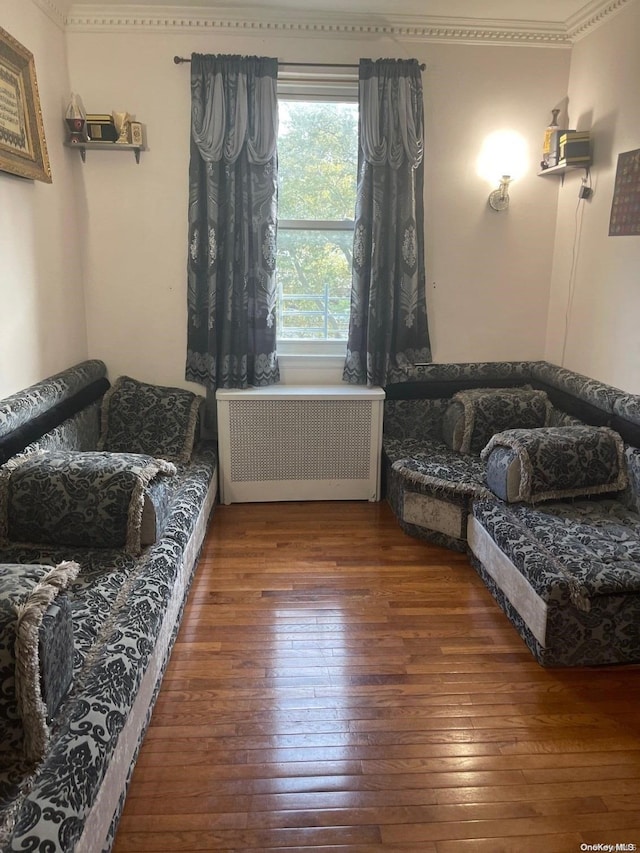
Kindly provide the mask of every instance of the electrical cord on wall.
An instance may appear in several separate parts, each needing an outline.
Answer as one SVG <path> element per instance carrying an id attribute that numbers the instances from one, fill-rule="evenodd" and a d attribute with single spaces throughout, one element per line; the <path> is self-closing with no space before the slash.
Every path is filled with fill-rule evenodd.
<path id="1" fill-rule="evenodd" d="M 565 366 L 565 359 L 568 336 L 569 326 L 573 305 L 575 290 L 577 266 L 582 229 L 582 223 L 584 212 L 584 205 L 580 203 L 591 197 L 593 190 L 591 186 L 591 177 L 589 171 L 582 181 L 575 213 L 575 224 L 574 237 L 572 251 L 572 259 L 569 277 L 567 302 L 565 316 L 565 323 L 561 362 L 561 366 Z"/>

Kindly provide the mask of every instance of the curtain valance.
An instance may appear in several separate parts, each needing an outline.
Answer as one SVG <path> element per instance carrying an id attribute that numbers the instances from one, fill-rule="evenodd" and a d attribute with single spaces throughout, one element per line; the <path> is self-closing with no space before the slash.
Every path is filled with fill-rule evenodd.
<path id="1" fill-rule="evenodd" d="M 366 162 L 375 165 L 389 164 L 393 168 L 397 168 L 406 160 L 412 168 L 416 168 L 422 161 L 424 149 L 422 81 L 419 63 L 416 59 L 404 60 L 373 60 L 363 59 L 360 63 L 359 79 L 360 97 L 360 144 Z"/>
<path id="2" fill-rule="evenodd" d="M 276 58 L 205 55 L 193 53 L 191 60 L 192 116 L 192 137 L 204 161 L 235 163 L 245 143 L 249 162 L 258 165 L 263 165 L 272 159 L 276 151 L 278 127 L 277 113 L 277 82 L 278 62 Z"/>

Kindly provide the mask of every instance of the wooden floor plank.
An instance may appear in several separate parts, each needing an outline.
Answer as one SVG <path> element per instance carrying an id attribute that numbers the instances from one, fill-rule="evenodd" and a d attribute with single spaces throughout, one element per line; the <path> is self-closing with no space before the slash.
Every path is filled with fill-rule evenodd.
<path id="1" fill-rule="evenodd" d="M 174 650 L 134 774 L 113 853 L 191 853 L 197 851 L 283 851 L 449 853 L 569 853 L 584 844 L 613 843 L 640 844 L 640 724 L 636 711 L 640 697 L 640 666 L 545 670 L 537 664 L 464 556 L 405 536 L 385 504 L 325 503 L 236 505 L 216 508 Z"/>

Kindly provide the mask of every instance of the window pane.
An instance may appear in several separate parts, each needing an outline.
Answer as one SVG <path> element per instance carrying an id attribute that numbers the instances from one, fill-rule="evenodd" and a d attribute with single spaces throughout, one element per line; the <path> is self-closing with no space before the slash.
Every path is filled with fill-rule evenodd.
<path id="1" fill-rule="evenodd" d="M 355 209 L 358 141 L 358 107 L 356 103 L 289 100 L 280 98 L 279 103 L 278 171 L 279 181 L 278 216 L 282 222 L 278 230 L 277 278 L 278 282 L 278 338 L 292 340 L 347 340 L 349 317 L 353 231 L 336 230 L 336 222 L 353 221 Z M 297 227 L 288 228 L 286 220 L 294 220 Z"/>
<path id="2" fill-rule="evenodd" d="M 336 102 L 326 103 L 279 100 L 280 125 L 278 143 L 279 196 L 278 204 L 279 216 L 285 219 L 339 220 L 354 218 L 357 169 L 358 107 L 355 103 Z"/>
<path id="3" fill-rule="evenodd" d="M 321 231 L 280 229 L 278 233 L 277 267 L 278 273 L 278 337 L 282 339 L 333 340 L 346 340 L 348 331 L 351 278 L 351 259 L 353 236 L 351 231 Z"/>

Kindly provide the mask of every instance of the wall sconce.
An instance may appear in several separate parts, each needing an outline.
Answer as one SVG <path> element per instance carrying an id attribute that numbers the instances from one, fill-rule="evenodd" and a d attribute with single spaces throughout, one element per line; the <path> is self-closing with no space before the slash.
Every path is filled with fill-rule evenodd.
<path id="1" fill-rule="evenodd" d="M 510 201 L 509 192 L 509 185 L 511 181 L 511 177 L 508 175 L 503 175 L 500 180 L 500 184 L 498 188 L 491 192 L 488 198 L 488 202 L 491 208 L 496 211 L 501 211 L 507 209 Z"/>
<path id="2" fill-rule="evenodd" d="M 520 134 L 510 130 L 502 130 L 490 134 L 484 141 L 477 163 L 477 173 L 494 187 L 499 182 L 498 188 L 493 190 L 489 195 L 488 203 L 492 210 L 499 211 L 508 210 L 510 200 L 509 193 L 510 183 L 523 175 L 528 167 L 528 147 L 526 142 Z"/>

